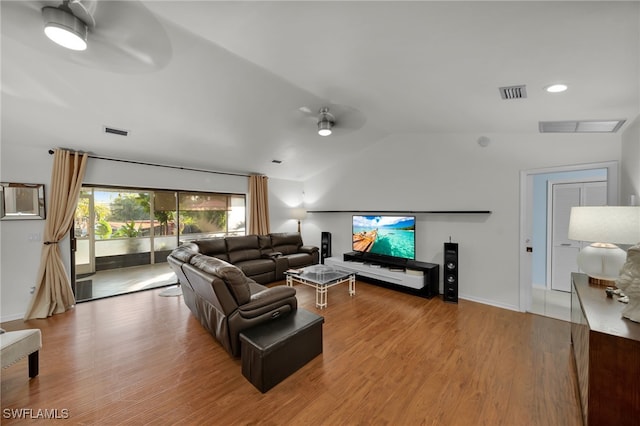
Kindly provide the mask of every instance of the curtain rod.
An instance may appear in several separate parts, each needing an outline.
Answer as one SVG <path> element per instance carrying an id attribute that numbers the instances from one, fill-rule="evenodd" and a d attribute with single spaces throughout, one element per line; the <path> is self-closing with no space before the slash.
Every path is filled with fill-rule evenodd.
<path id="1" fill-rule="evenodd" d="M 128 160 L 106 157 L 89 154 L 88 155 L 89 158 L 118 162 L 134 164 L 151 166 L 168 168 L 181 170 L 201 172 L 224 175 L 237 176 L 247 177 L 252 176 L 248 174 L 228 172 L 224 172 L 201 169 L 186 167 L 160 164 L 150 163 L 132 160 Z M 55 151 L 51 149 L 47 152 L 51 155 L 53 155 Z"/>

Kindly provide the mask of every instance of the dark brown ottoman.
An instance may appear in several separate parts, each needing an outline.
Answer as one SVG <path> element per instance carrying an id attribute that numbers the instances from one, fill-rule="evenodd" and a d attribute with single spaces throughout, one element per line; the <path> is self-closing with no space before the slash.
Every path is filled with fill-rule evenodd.
<path id="1" fill-rule="evenodd" d="M 283 318 L 263 324 L 240 333 L 242 369 L 242 374 L 259 390 L 264 393 L 286 378 L 322 352 L 322 325 L 324 321 L 323 317 L 300 308 L 293 313 Z"/>

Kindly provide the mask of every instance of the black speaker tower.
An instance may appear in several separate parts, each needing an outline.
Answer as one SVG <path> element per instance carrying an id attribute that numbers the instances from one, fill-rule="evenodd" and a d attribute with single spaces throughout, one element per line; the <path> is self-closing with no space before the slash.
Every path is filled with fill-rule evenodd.
<path id="1" fill-rule="evenodd" d="M 329 232 L 322 232 L 321 235 L 321 239 L 320 258 L 322 264 L 324 264 L 324 259 L 330 257 L 331 257 L 331 233 Z"/>
<path id="2" fill-rule="evenodd" d="M 458 262 L 458 244 L 450 242 L 444 244 L 444 284 L 443 299 L 445 302 L 456 303 L 458 302 L 458 271 L 459 267 Z"/>

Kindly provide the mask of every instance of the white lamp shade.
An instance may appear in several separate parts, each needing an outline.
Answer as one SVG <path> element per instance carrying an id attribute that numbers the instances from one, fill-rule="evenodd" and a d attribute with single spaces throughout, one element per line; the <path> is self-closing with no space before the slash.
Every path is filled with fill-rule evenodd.
<path id="1" fill-rule="evenodd" d="M 640 241 L 640 207 L 636 206 L 589 206 L 587 207 L 573 207 L 571 211 L 568 235 L 569 239 L 580 241 L 621 244 L 634 244 Z"/>
<path id="2" fill-rule="evenodd" d="M 303 220 L 307 217 L 307 213 L 306 209 L 302 208 L 293 208 L 291 212 L 291 217 L 294 219 L 299 220 Z"/>

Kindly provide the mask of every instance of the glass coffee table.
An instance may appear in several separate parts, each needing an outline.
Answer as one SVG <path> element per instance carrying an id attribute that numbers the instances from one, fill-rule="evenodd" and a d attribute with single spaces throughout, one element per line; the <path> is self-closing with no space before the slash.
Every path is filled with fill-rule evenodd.
<path id="1" fill-rule="evenodd" d="M 297 269 L 291 269 L 285 272 L 286 278 L 286 285 L 292 287 L 295 282 L 315 288 L 316 292 L 316 307 L 322 309 L 327 306 L 327 298 L 328 288 L 343 283 L 348 282 L 348 289 L 350 297 L 355 295 L 355 272 L 343 270 L 325 265 L 319 264 Z"/>

